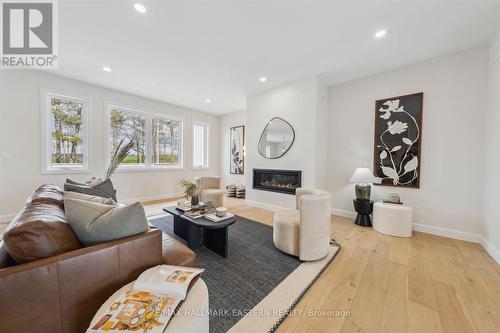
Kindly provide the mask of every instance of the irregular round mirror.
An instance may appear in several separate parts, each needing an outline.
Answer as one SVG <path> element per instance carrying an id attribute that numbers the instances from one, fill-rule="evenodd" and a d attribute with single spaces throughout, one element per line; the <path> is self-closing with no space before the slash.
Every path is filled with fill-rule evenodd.
<path id="1" fill-rule="evenodd" d="M 272 159 L 280 158 L 289 150 L 293 143 L 295 138 L 295 134 L 291 125 L 286 121 L 278 117 L 274 117 L 268 122 L 261 135 L 258 148 L 260 154 L 265 158 Z"/>

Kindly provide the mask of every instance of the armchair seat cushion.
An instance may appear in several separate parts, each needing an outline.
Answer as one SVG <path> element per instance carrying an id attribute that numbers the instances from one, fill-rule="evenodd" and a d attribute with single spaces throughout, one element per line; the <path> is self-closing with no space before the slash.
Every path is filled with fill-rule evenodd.
<path id="1" fill-rule="evenodd" d="M 219 207 L 223 206 L 223 191 L 219 189 L 204 189 L 202 192 L 201 197 L 201 201 L 206 202 L 211 201 L 214 207 Z"/>
<path id="2" fill-rule="evenodd" d="M 280 210 L 275 213 L 274 217 L 273 240 L 276 247 L 287 254 L 298 256 L 299 254 L 299 243 L 300 221 L 300 214 L 299 210 L 291 209 L 286 210 Z"/>

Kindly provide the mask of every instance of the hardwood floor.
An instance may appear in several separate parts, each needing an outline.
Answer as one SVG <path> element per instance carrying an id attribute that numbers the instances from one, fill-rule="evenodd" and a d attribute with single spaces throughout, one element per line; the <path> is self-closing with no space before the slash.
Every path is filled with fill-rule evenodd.
<path id="1" fill-rule="evenodd" d="M 383 235 L 370 228 L 357 227 L 350 219 L 334 216 L 331 223 L 331 235 L 342 247 L 340 252 L 295 308 L 297 316 L 288 317 L 276 332 L 479 332 L 500 332 L 500 267 L 486 253 L 480 245 L 416 232 L 412 238 L 400 238 Z M 225 205 L 236 214 L 272 226 L 273 212 L 245 205 L 243 200 L 226 198 Z M 309 315 L 309 310 L 313 310 L 348 311 L 350 316 Z M 145 204 L 148 215 L 159 214 L 167 202 L 154 202 Z"/>

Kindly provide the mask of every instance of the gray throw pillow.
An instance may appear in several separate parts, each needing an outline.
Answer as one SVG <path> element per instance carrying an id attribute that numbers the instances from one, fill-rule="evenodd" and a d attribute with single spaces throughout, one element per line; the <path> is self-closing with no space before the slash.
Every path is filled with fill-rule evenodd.
<path id="1" fill-rule="evenodd" d="M 116 191 L 114 188 L 113 184 L 109 178 L 97 184 L 92 186 L 79 184 L 74 184 L 77 183 L 68 179 L 64 185 L 64 191 L 70 191 L 75 192 L 107 198 L 111 198 L 115 201 L 117 201 L 116 196 Z"/>
<path id="2" fill-rule="evenodd" d="M 130 236 L 147 231 L 149 228 L 145 213 L 143 206 L 139 202 L 126 206 L 109 205 L 95 202 L 76 199 L 64 198 L 66 217 L 70 226 L 80 241 L 84 246 L 88 246 Z"/>
<path id="3" fill-rule="evenodd" d="M 90 195 L 77 192 L 68 191 L 64 191 L 63 195 L 64 199 L 76 199 L 94 202 L 110 205 L 117 205 L 117 204 L 113 199 Z"/>

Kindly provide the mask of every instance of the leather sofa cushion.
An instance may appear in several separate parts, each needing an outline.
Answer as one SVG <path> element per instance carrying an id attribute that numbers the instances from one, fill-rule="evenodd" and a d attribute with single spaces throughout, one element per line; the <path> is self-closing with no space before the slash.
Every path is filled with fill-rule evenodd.
<path id="1" fill-rule="evenodd" d="M 162 233 L 162 255 L 164 264 L 183 266 L 187 266 L 194 267 L 196 258 L 196 253 L 184 244 L 165 233 Z"/>
<path id="2" fill-rule="evenodd" d="M 31 200 L 9 225 L 4 233 L 3 240 L 6 248 L 9 254 L 16 263 L 23 263 L 59 254 L 80 248 L 81 244 L 71 229 L 66 220 L 64 210 L 58 205 L 40 200 Z"/>
<path id="3" fill-rule="evenodd" d="M 53 204 L 58 206 L 64 209 L 63 194 L 61 190 L 57 185 L 53 184 L 44 184 L 34 191 L 34 192 L 28 200 L 28 202 L 35 203 L 42 203 Z"/>
<path id="4" fill-rule="evenodd" d="M 0 240 L 0 269 L 4 268 L 9 267 L 15 264 L 15 263 L 11 257 L 10 256 L 4 244 L 3 240 Z"/>

